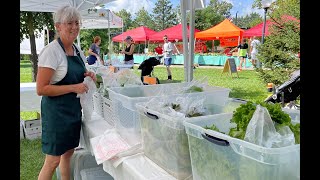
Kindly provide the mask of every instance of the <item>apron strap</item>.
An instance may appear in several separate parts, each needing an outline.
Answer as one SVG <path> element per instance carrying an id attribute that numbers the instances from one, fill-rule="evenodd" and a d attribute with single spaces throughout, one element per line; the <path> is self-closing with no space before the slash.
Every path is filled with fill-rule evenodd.
<path id="1" fill-rule="evenodd" d="M 81 62 L 81 63 L 85 69 L 87 72 L 87 70 L 83 61 L 82 60 L 81 55 L 80 57 L 80 53 L 77 47 L 73 44 L 74 49 L 76 50 L 76 53 L 79 59 L 80 58 L 79 62 L 80 60 Z M 66 53 L 65 50 L 64 46 L 60 38 L 60 37 L 56 40 L 58 40 L 58 42 L 62 48 L 65 53 Z"/>

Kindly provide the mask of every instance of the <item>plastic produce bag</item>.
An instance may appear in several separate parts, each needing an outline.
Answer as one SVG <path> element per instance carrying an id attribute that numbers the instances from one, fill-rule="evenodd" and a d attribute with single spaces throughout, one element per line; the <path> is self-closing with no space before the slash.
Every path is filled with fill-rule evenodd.
<path id="1" fill-rule="evenodd" d="M 91 117 L 93 110 L 93 97 L 94 91 L 95 93 L 97 89 L 95 83 L 92 79 L 91 77 L 87 76 L 84 79 L 83 83 L 87 85 L 88 87 L 88 92 L 80 94 L 77 94 L 77 97 L 80 98 L 80 102 L 83 110 L 84 118 L 85 119 L 89 121 L 90 119 L 91 121 Z"/>
<path id="2" fill-rule="evenodd" d="M 294 135 L 288 126 L 280 126 L 280 125 L 277 127 L 278 131 L 276 130 L 275 125 L 277 126 L 277 124 L 274 124 L 268 111 L 265 107 L 258 105 L 247 127 L 245 135 L 244 140 L 255 144 L 258 145 L 269 148 L 275 148 L 287 146 L 292 145 L 296 144 L 295 143 Z"/>
<path id="3" fill-rule="evenodd" d="M 182 93 L 188 93 L 199 92 L 203 92 L 205 87 L 208 86 L 208 82 L 207 77 L 204 77 L 198 80 L 194 79 L 190 82 L 189 83 L 188 85 L 179 90 Z"/>

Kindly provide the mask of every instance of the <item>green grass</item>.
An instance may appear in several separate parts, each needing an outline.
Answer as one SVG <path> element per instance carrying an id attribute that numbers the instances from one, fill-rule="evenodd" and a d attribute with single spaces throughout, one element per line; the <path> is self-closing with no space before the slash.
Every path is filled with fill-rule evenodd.
<path id="1" fill-rule="evenodd" d="M 207 76 L 208 84 L 214 86 L 219 86 L 229 88 L 231 88 L 230 97 L 239 98 L 246 100 L 256 101 L 257 100 L 263 100 L 269 95 L 266 89 L 266 84 L 259 80 L 256 72 L 251 70 L 244 70 L 238 73 L 240 78 L 235 78 L 236 74 L 233 74 L 234 78 L 232 78 L 226 73 L 222 73 L 222 68 L 209 68 L 201 67 L 194 70 L 194 78 L 199 79 Z M 45 156 L 41 151 L 41 140 L 20 140 L 20 180 L 32 180 L 37 179 L 38 174 L 43 164 Z M 173 81 L 167 81 L 167 75 L 165 67 L 161 66 L 156 66 L 154 70 L 154 76 L 158 77 L 161 84 L 166 83 L 184 82 L 184 68 L 180 66 L 172 66 L 172 71 Z M 32 76 L 31 65 L 29 61 L 21 61 L 20 66 L 20 82 L 32 82 Z M 36 112 L 21 112 L 20 114 L 23 119 L 36 119 Z M 141 72 L 137 70 L 137 65 L 134 72 L 140 76 Z M 55 174 L 53 179 L 56 179 Z"/>

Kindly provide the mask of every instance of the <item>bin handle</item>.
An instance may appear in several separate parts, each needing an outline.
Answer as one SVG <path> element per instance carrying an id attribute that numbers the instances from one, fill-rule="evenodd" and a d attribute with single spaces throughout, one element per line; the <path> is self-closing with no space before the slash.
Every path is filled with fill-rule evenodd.
<path id="1" fill-rule="evenodd" d="M 160 118 L 156 115 L 152 114 L 148 112 L 144 112 L 145 115 L 151 119 L 156 120 Z"/>
<path id="2" fill-rule="evenodd" d="M 228 141 L 226 140 L 220 139 L 216 137 L 214 137 L 205 133 L 206 134 L 202 134 L 202 137 L 207 140 L 215 144 L 222 146 L 228 146 L 230 145 Z"/>

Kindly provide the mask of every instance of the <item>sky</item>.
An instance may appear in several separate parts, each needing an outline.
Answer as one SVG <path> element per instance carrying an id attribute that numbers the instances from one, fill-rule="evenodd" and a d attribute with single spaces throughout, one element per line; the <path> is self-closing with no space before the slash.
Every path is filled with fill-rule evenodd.
<path id="1" fill-rule="evenodd" d="M 108 8 L 116 12 L 122 9 L 125 9 L 130 12 L 133 17 L 136 12 L 138 12 L 140 8 L 144 7 L 149 13 L 152 13 L 152 10 L 155 6 L 155 2 L 156 4 L 157 0 L 116 0 L 112 2 L 107 4 L 106 3 L 106 8 Z M 262 17 L 263 13 L 263 10 L 253 9 L 251 7 L 253 3 L 254 0 L 219 0 L 222 1 L 226 1 L 232 4 L 234 6 L 233 7 L 230 12 L 231 12 L 232 17 L 236 17 L 236 13 L 238 17 L 247 15 L 253 12 L 255 12 L 261 15 Z M 180 5 L 180 0 L 170 0 L 171 4 L 172 3 L 173 7 L 176 7 L 179 3 Z M 208 4 L 210 0 L 205 0 L 207 5 Z"/>

